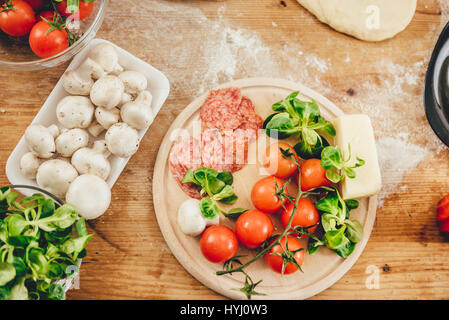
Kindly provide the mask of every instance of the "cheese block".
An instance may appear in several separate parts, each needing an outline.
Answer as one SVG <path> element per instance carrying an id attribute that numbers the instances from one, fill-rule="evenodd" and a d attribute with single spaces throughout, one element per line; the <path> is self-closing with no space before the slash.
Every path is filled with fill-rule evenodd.
<path id="1" fill-rule="evenodd" d="M 348 164 L 352 166 L 356 163 L 356 157 L 363 159 L 366 163 L 358 168 L 354 169 L 357 176 L 353 179 L 346 177 L 340 182 L 340 191 L 343 199 L 355 199 L 374 195 L 380 192 L 381 188 L 381 176 L 376 147 L 374 134 L 371 122 L 368 116 L 360 114 L 354 115 L 345 115 L 337 118 L 333 121 L 336 131 L 336 135 L 334 141 L 341 151 L 344 159 L 348 159 L 349 155 L 348 147 L 350 144 L 351 152 L 351 158 Z"/>

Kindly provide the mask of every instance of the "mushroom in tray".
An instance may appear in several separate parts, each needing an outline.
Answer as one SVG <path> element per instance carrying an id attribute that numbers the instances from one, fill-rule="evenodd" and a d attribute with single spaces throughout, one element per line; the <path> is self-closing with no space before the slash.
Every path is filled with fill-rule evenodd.
<path id="1" fill-rule="evenodd" d="M 120 121 L 120 111 L 119 109 L 115 107 L 111 109 L 107 109 L 102 107 L 97 107 L 95 111 L 95 118 L 98 124 L 102 126 L 102 128 L 107 130 L 108 129 L 114 124 Z"/>
<path id="2" fill-rule="evenodd" d="M 150 125 L 153 119 L 153 112 L 151 106 L 152 100 L 152 96 L 150 92 L 145 90 L 140 93 L 134 101 L 131 101 L 123 105 L 120 112 L 121 117 L 124 122 L 137 129 L 144 129 Z"/>
<path id="3" fill-rule="evenodd" d="M 139 136 L 137 131 L 126 123 L 120 122 L 115 124 L 109 128 L 105 135 L 105 140 L 109 151 L 113 154 L 117 156 L 122 158 L 126 158 L 132 156 L 138 150 L 139 144 Z"/>
<path id="4" fill-rule="evenodd" d="M 36 177 L 37 171 L 40 165 L 40 162 L 38 157 L 32 152 L 26 152 L 22 157 L 20 161 L 20 166 L 19 164 L 20 171 L 25 178 L 32 179 L 36 179 Z"/>
<path id="5" fill-rule="evenodd" d="M 92 48 L 89 53 L 88 57 L 100 65 L 106 73 L 118 74 L 124 70 L 120 65 L 118 56 L 116 51 L 114 47 L 107 43 L 101 43 Z"/>
<path id="6" fill-rule="evenodd" d="M 56 125 L 52 125 L 48 127 L 43 126 L 38 124 L 32 124 L 26 129 L 25 136 L 25 140 L 28 147 L 37 157 L 42 158 L 50 158 L 54 155 L 56 150 L 55 141 L 55 137 L 57 137 L 59 133 L 59 129 Z"/>
<path id="7" fill-rule="evenodd" d="M 122 81 L 118 77 L 111 75 L 107 75 L 97 80 L 92 87 L 90 94 L 91 101 L 98 107 L 103 107 L 106 109 L 111 109 L 117 107 L 121 103 L 124 92 L 124 86 Z"/>
<path id="8" fill-rule="evenodd" d="M 106 74 L 105 73 L 102 67 L 90 58 L 87 58 L 81 65 L 78 69 L 65 72 L 62 78 L 62 84 L 65 90 L 69 93 L 73 95 L 77 95 L 88 96 L 94 83 L 94 79 L 98 79 Z"/>
<path id="9" fill-rule="evenodd" d="M 78 177 L 78 173 L 74 167 L 68 162 L 64 160 L 58 159 L 52 159 L 44 162 L 40 165 L 37 171 L 36 180 L 38 185 L 42 188 L 50 192 L 56 196 L 60 198 L 64 198 L 69 187 L 72 182 Z"/>
<path id="10" fill-rule="evenodd" d="M 111 192 L 106 182 L 98 176 L 90 174 L 83 174 L 75 179 L 71 184 L 67 192 L 66 198 L 66 202 L 76 207 L 79 212 L 86 220 L 95 219 L 102 215 L 109 207 L 111 199 Z"/>
<path id="11" fill-rule="evenodd" d="M 81 96 L 67 96 L 61 100 L 58 104 L 56 109 L 56 113 L 58 120 L 64 127 L 68 129 L 79 128 L 88 128 L 92 121 L 94 113 L 94 107 L 91 101 L 87 97 Z"/>
<path id="12" fill-rule="evenodd" d="M 75 151 L 79 149 L 87 146 L 89 141 L 89 135 L 87 131 L 83 129 L 77 128 L 68 130 L 66 129 L 62 130 L 61 134 L 57 137 L 56 142 L 56 150 L 61 156 L 66 157 L 71 157 Z"/>
<path id="13" fill-rule="evenodd" d="M 147 89 L 148 83 L 147 79 L 144 74 L 140 73 L 141 72 L 131 70 L 127 70 L 119 74 L 119 76 L 118 76 L 123 83 L 124 84 L 125 92 L 133 97 L 135 97 L 141 92 Z"/>
<path id="14" fill-rule="evenodd" d="M 107 158 L 109 157 L 110 153 L 107 148 L 104 140 L 99 140 L 94 143 L 93 148 L 84 148 L 80 149 L 73 154 L 71 161 L 72 164 L 77 170 L 80 174 L 87 174 L 85 173 L 93 174 L 105 180 L 107 179 L 110 173 L 111 169 L 110 163 Z"/>

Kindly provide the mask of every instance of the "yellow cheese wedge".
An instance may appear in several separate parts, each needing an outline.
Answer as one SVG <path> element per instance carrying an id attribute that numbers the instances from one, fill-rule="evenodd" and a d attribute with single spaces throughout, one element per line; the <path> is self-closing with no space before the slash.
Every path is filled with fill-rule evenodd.
<path id="1" fill-rule="evenodd" d="M 354 199 L 371 196 L 380 192 L 381 186 L 381 176 L 372 124 L 369 117 L 365 115 L 360 114 L 358 115 L 345 115 L 335 119 L 333 122 L 336 131 L 335 143 L 340 149 L 345 160 L 349 157 L 348 144 L 351 148 L 351 159 L 349 163 L 352 166 L 356 161 L 357 156 L 365 161 L 365 165 L 355 169 L 356 177 L 352 179 L 346 177 L 340 183 L 340 191 L 343 199 Z"/>

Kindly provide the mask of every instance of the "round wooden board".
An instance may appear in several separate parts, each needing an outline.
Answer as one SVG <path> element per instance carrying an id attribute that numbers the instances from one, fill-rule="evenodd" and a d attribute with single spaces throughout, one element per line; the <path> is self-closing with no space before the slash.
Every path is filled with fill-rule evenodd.
<path id="1" fill-rule="evenodd" d="M 207 95 L 207 92 L 190 104 L 175 120 L 166 135 L 160 147 L 154 171 L 153 184 L 154 208 L 161 231 L 171 251 L 187 271 L 206 286 L 223 295 L 233 299 L 247 299 L 238 289 L 244 285 L 244 278 L 242 274 L 218 276 L 214 273 L 221 269 L 223 265 L 210 263 L 203 257 L 199 245 L 199 237 L 190 237 L 182 233 L 176 222 L 178 209 L 181 203 L 189 198 L 182 191 L 170 172 L 168 157 L 173 143 L 180 131 L 192 133 L 192 123 L 199 120 L 199 110 Z M 264 280 L 257 287 L 257 291 L 266 295 L 256 295 L 251 299 L 306 299 L 328 288 L 342 277 L 354 264 L 362 252 L 369 238 L 375 219 L 377 204 L 377 197 L 360 199 L 360 208 L 351 212 L 351 218 L 359 220 L 364 227 L 364 238 L 357 245 L 351 256 L 344 260 L 334 252 L 325 248 L 319 249 L 315 255 L 310 256 L 306 253 L 302 273 L 298 271 L 294 274 L 282 276 L 270 270 L 262 258 L 246 269 L 254 281 Z M 220 88 L 233 87 L 241 88 L 243 95 L 248 97 L 253 101 L 257 113 L 264 119 L 271 113 L 272 104 L 282 99 L 295 90 L 300 92 L 300 98 L 315 100 L 319 105 L 323 116 L 330 120 L 344 113 L 331 102 L 314 91 L 296 83 L 278 79 L 253 78 L 239 80 L 221 85 Z M 250 198 L 251 189 L 255 182 L 261 178 L 261 169 L 257 161 L 251 162 L 244 168 L 234 174 L 234 187 L 239 199 L 232 207 L 253 208 Z M 249 255 L 242 260 L 246 260 L 256 253 L 240 246 L 238 255 Z M 276 215 L 271 215 L 272 220 L 278 233 L 281 229 L 280 220 Z M 253 142 L 249 149 L 250 155 L 257 152 L 258 142 Z M 233 222 L 221 216 L 220 223 L 233 227 Z M 301 240 L 305 247 L 307 240 Z"/>

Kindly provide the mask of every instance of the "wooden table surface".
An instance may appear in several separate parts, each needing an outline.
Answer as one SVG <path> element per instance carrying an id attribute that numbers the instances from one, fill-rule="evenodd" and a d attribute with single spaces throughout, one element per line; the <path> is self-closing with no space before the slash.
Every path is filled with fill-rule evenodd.
<path id="1" fill-rule="evenodd" d="M 245 77 L 264 76 L 295 80 L 323 94 L 346 112 L 363 112 L 371 116 L 378 141 L 384 185 L 374 230 L 363 254 L 350 271 L 334 285 L 311 299 L 444 299 L 449 297 L 449 244 L 439 232 L 435 220 L 435 211 L 438 200 L 449 191 L 449 152 L 438 140 L 427 124 L 423 108 L 423 92 L 425 72 L 435 41 L 449 17 L 449 11 L 445 1 L 419 0 L 416 15 L 408 28 L 393 39 L 378 43 L 363 42 L 336 32 L 321 23 L 293 0 L 161 1 L 157 0 L 110 0 L 107 15 L 98 37 L 112 41 L 166 73 L 171 83 L 170 96 L 141 144 L 140 150 L 130 161 L 112 191 L 113 202 L 106 214 L 90 224 L 90 232 L 94 233 L 81 269 L 80 288 L 69 292 L 69 299 L 224 299 L 189 275 L 171 254 L 159 229 L 153 209 L 152 190 L 159 187 L 152 184 L 153 169 L 159 146 L 171 122 L 193 98 L 221 82 Z M 37 72 L 0 72 L 0 142 L 0 166 L 4 167 L 10 153 L 64 71 L 64 66 Z M 8 184 L 5 171 L 0 169 L 0 184 Z M 377 288 L 369 284 L 377 275 L 379 280 Z"/>

